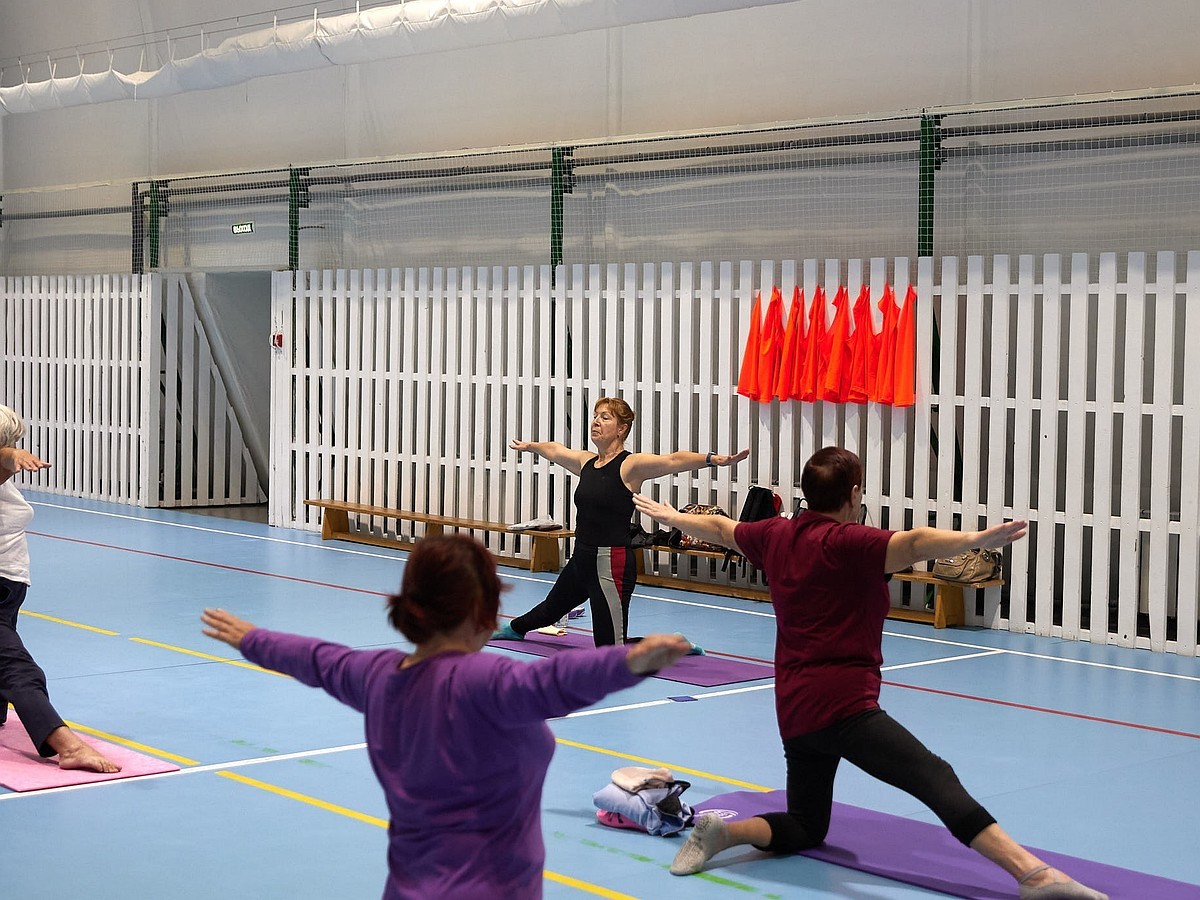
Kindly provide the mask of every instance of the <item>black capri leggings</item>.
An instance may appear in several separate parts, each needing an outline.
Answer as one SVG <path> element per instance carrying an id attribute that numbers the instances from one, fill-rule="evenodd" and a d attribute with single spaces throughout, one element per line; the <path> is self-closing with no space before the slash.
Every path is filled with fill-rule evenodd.
<path id="1" fill-rule="evenodd" d="M 520 634 L 553 624 L 586 600 L 590 601 L 595 646 L 602 646 L 625 643 L 627 636 L 628 612 L 630 600 L 636 584 L 636 552 L 625 547 L 591 547 L 577 543 L 571 557 L 543 602 L 511 622 L 511 627 Z"/>
<path id="2" fill-rule="evenodd" d="M 950 765 L 927 749 L 918 739 L 881 709 L 873 709 L 852 716 L 828 728 L 783 741 L 787 766 L 787 812 L 764 814 L 773 834 L 770 844 L 759 849 L 780 853 L 792 853 L 819 845 L 825 838 L 829 827 L 833 798 L 833 786 L 838 765 L 842 757 L 868 774 L 917 798 L 933 811 L 958 841 L 966 845 L 996 820 L 968 794 Z"/>
<path id="3" fill-rule="evenodd" d="M 7 706 L 10 701 L 41 757 L 56 755 L 46 740 L 52 732 L 65 724 L 49 700 L 45 674 L 29 653 L 17 631 L 18 614 L 25 598 L 28 585 L 0 577 L 0 725 L 7 719 Z"/>

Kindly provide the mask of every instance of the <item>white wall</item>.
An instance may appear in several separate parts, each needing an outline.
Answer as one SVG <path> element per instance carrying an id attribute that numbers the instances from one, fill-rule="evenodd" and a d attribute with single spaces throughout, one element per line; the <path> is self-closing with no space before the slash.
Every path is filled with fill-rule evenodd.
<path id="1" fill-rule="evenodd" d="M 0 117 L 0 183 L 7 189 L 266 167 L 311 162 L 705 128 L 1071 94 L 1144 89 L 1200 82 L 1194 38 L 1200 31 L 1200 5 L 1193 0 L 1142 0 L 1138 3 L 1088 0 L 802 0 L 601 31 L 403 58 L 354 67 L 263 78 L 239 86 L 150 101 L 130 101 Z M 36 4 L 0 3 L 0 60 L 45 58 L 45 51 L 270 9 L 262 2 L 155 0 L 44 0 Z"/>

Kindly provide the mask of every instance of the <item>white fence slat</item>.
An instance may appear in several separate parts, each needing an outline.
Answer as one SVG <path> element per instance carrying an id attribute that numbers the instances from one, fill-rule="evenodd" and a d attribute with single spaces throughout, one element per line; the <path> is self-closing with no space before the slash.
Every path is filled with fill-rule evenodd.
<path id="1" fill-rule="evenodd" d="M 883 475 L 884 444 L 883 439 L 883 406 L 870 400 L 867 405 L 868 415 L 863 461 L 865 469 L 866 500 L 870 522 L 883 527 L 883 513 L 886 484 Z M 870 262 L 869 283 L 871 287 L 870 305 L 872 312 L 873 325 L 877 334 L 881 324 L 878 307 L 888 283 L 887 260 L 874 257 Z M 806 261 L 804 265 L 804 283 L 810 306 L 816 284 L 815 269 Z M 804 403 L 802 443 L 811 433 L 811 412 Z M 806 459 L 812 452 L 810 443 L 801 453 Z"/>
<path id="2" fill-rule="evenodd" d="M 1060 400 L 1060 326 L 1062 299 L 1061 256 L 1049 253 L 1043 259 L 1042 273 L 1040 377 L 1040 433 L 1037 462 L 1037 505 L 1039 526 L 1037 532 L 1034 621 L 1035 633 L 1044 636 L 1051 635 L 1054 606 L 1053 602 L 1042 602 L 1042 598 L 1053 599 L 1055 595 L 1055 565 L 1059 440 L 1058 416 Z"/>
<path id="3" fill-rule="evenodd" d="M 551 319 L 553 299 L 551 281 L 548 268 L 536 269 L 530 266 L 525 268 L 525 277 L 536 311 L 537 331 L 536 335 L 537 367 L 533 382 L 536 386 L 536 405 L 539 434 L 552 436 L 555 423 L 551 421 L 552 402 L 550 392 L 552 385 L 551 361 L 555 352 Z M 548 460 L 538 459 L 538 472 L 540 483 L 549 484 L 559 477 L 558 467 L 550 464 Z M 539 515 L 556 515 L 547 495 L 542 501 Z"/>
<path id="4" fill-rule="evenodd" d="M 508 448 L 513 440 L 529 439 L 522 429 L 522 418 L 517 391 L 516 353 L 514 348 L 520 345 L 520 330 L 517 316 L 520 310 L 519 297 L 514 297 L 512 284 L 515 274 L 515 268 L 493 267 L 490 296 L 494 326 L 492 338 L 495 376 L 499 383 L 497 397 L 502 409 L 501 415 L 504 429 L 497 456 L 493 463 L 498 473 L 498 483 L 505 522 L 517 522 L 522 519 L 518 512 L 527 498 L 520 489 L 522 474 L 520 457 Z"/>
<path id="5" fill-rule="evenodd" d="M 702 262 L 699 268 L 696 290 L 694 327 L 698 338 L 695 364 L 697 375 L 697 401 L 695 429 L 699 443 L 697 447 L 711 447 L 720 453 L 736 452 L 731 448 L 719 443 L 715 433 L 714 420 L 720 414 L 716 404 L 722 388 L 717 384 L 719 361 L 714 367 L 714 339 L 728 344 L 729 331 L 719 332 L 714 294 L 713 267 L 711 262 Z M 713 503 L 717 470 L 705 469 L 700 480 L 701 491 L 706 503 Z"/>
<path id="6" fill-rule="evenodd" d="M 502 457 L 501 444 L 503 432 L 491 413 L 497 408 L 488 403 L 493 384 L 492 368 L 494 360 L 489 342 L 493 325 L 491 310 L 487 301 L 489 288 L 488 269 L 479 266 L 475 271 L 470 294 L 466 298 L 471 331 L 469 348 L 464 342 L 464 359 L 471 359 L 471 380 L 466 390 L 471 410 L 471 425 L 466 438 L 469 448 L 469 466 L 473 481 L 469 494 L 471 518 L 484 519 L 490 509 L 499 509 L 496 486 L 497 478 L 492 464 Z M 501 518 L 510 524 L 515 520 Z"/>
<path id="7" fill-rule="evenodd" d="M 716 324 L 717 360 L 712 376 L 715 389 L 710 401 L 715 424 L 715 444 L 722 453 L 732 453 L 749 446 L 747 431 L 735 428 L 749 402 L 735 394 L 741 357 L 740 350 L 746 341 L 748 330 L 747 317 L 742 313 L 746 309 L 736 299 L 733 292 L 733 268 L 730 262 L 721 262 L 718 267 L 716 282 L 712 288 L 712 321 Z M 728 467 L 715 471 L 712 486 L 714 491 L 727 490 L 731 477 Z"/>
<path id="8" fill-rule="evenodd" d="M 775 487 L 783 502 L 784 511 L 790 513 L 795 505 L 794 499 L 800 468 L 807 459 L 798 459 L 799 452 L 796 443 L 798 420 L 802 412 L 802 406 L 795 401 L 779 401 L 779 424 L 775 442 L 777 446 L 777 469 Z M 781 264 L 780 285 L 783 300 L 785 330 L 791 323 L 790 316 L 793 293 L 798 284 L 796 261 L 787 260 Z M 740 511 L 740 503 L 738 510 L 731 510 L 731 514 L 738 515 Z M 736 448 L 728 448 L 720 452 L 733 452 Z"/>
<path id="9" fill-rule="evenodd" d="M 1117 260 L 1115 254 L 1102 254 L 1099 260 L 1097 313 L 1094 337 L 1096 347 L 1095 418 L 1093 480 L 1096 487 L 1093 499 L 1091 577 L 1091 603 L 1089 619 L 1089 640 L 1094 643 L 1107 643 L 1109 639 L 1110 580 L 1112 561 L 1112 491 L 1103 489 L 1114 484 L 1112 451 L 1115 426 L 1116 325 L 1117 321 Z"/>
<path id="10" fill-rule="evenodd" d="M 1141 561 L 1145 570 L 1151 649 L 1157 652 L 1164 651 L 1167 637 L 1167 616 L 1175 612 L 1168 602 L 1168 562 L 1170 555 L 1171 487 L 1171 434 L 1173 414 L 1173 375 L 1177 368 L 1174 349 L 1176 289 L 1175 284 L 1175 254 L 1161 251 L 1156 258 L 1155 282 L 1151 294 L 1154 314 L 1151 436 L 1149 471 L 1163 475 L 1149 478 L 1150 506 L 1149 556 Z"/>
<path id="11" fill-rule="evenodd" d="M 391 301 L 390 270 L 379 268 L 372 272 L 372 296 L 374 351 L 372 413 L 373 459 L 373 496 L 391 498 L 396 495 L 395 482 L 392 471 L 394 454 L 386 451 L 396 447 L 393 434 L 389 434 L 389 424 L 400 419 L 400 410 L 394 406 L 392 387 L 394 383 L 393 374 L 400 364 L 394 349 L 393 332 L 399 332 L 398 324 L 392 317 L 394 307 Z"/>
<path id="12" fill-rule="evenodd" d="M 1013 517 L 1030 519 L 1031 530 L 1040 527 L 1031 507 L 1032 471 L 1031 447 L 1033 394 L 1033 373 L 1037 364 L 1034 357 L 1035 279 L 1033 256 L 1021 255 L 1018 259 L 1018 272 L 1016 316 L 1016 344 L 1014 351 L 1016 373 L 1013 397 L 1015 404 L 1015 436 L 1013 458 Z M 1028 539 L 1019 541 L 1012 545 L 1010 581 L 1010 602 L 1009 629 L 1013 631 L 1030 631 L 1028 611 L 1028 578 L 1031 543 L 1036 537 L 1032 533 Z"/>
<path id="13" fill-rule="evenodd" d="M 423 267 L 417 270 L 414 296 L 416 319 L 415 376 L 414 380 L 416 413 L 412 428 L 413 442 L 408 475 L 412 480 L 412 509 L 419 511 L 437 512 L 437 505 L 429 489 L 431 480 L 427 452 L 431 423 L 431 385 L 434 361 L 432 344 L 436 333 L 433 329 L 433 302 L 430 270 Z"/>
<path id="14" fill-rule="evenodd" d="M 930 525 L 931 496 L 930 469 L 934 462 L 931 442 L 932 424 L 930 397 L 932 390 L 934 279 L 933 259 L 929 257 L 920 257 L 917 262 L 916 353 L 915 367 L 916 393 L 917 403 L 914 411 L 913 452 L 913 527 L 924 527 Z M 867 410 L 869 419 L 873 419 L 868 405 Z"/>
<path id="15" fill-rule="evenodd" d="M 942 261 L 941 293 L 938 323 L 940 342 L 939 377 L 936 396 L 937 404 L 937 472 L 935 501 L 937 527 L 946 529 L 955 528 L 955 480 L 956 460 L 959 454 L 957 426 L 957 391 L 958 371 L 956 342 L 954 338 L 959 328 L 960 288 L 958 259 L 945 256 Z M 898 283 L 895 289 L 898 301 L 902 299 L 902 288 Z"/>
<path id="16" fill-rule="evenodd" d="M 362 406 L 366 375 L 371 369 L 364 366 L 363 353 L 366 322 L 363 298 L 363 270 L 350 270 L 346 275 L 342 311 L 338 320 L 343 324 L 338 334 L 346 336 L 344 369 L 348 372 L 343 381 L 346 391 L 345 423 L 345 477 L 348 490 L 354 491 L 359 497 L 370 496 L 370 485 L 361 468 L 365 453 L 369 452 L 370 442 L 362 427 L 364 422 Z"/>
<path id="17" fill-rule="evenodd" d="M 982 405 L 968 398 L 983 397 L 983 371 L 984 289 L 982 261 L 975 256 L 968 261 L 965 299 L 962 303 L 965 352 L 965 363 L 963 370 L 962 430 L 960 447 L 955 456 L 961 460 L 961 510 L 960 527 L 969 530 L 979 529 L 981 507 L 980 460 L 987 460 L 982 448 Z M 960 404 L 956 396 L 955 406 Z"/>
<path id="18" fill-rule="evenodd" d="M 1143 542 L 1141 527 L 1142 416 L 1146 286 L 1145 253 L 1131 253 L 1127 258 L 1124 313 L 1124 358 L 1121 426 L 1120 505 L 1118 520 L 1118 617 L 1117 640 L 1123 647 L 1137 644 L 1137 618 L 1141 597 L 1141 574 Z"/>
<path id="19" fill-rule="evenodd" d="M 826 297 L 824 323 L 827 336 L 834 317 L 833 303 L 841 282 L 839 259 L 825 259 L 824 264 L 823 286 Z M 838 428 L 836 404 L 826 401 L 818 401 L 814 405 L 821 421 L 821 447 L 841 445 L 841 438 Z"/>
<path id="20" fill-rule="evenodd" d="M 694 424 L 697 386 L 693 356 L 696 351 L 696 307 L 692 263 L 681 263 L 671 298 L 672 315 L 675 319 L 673 330 L 667 333 L 675 335 L 676 368 L 672 386 L 675 396 L 677 429 L 676 440 L 680 449 L 689 449 L 704 453 L 710 448 L 696 436 Z M 711 470 L 706 468 L 682 477 L 695 483 L 700 492 L 700 502 L 709 502 L 706 489 L 711 478 Z"/>
<path id="21" fill-rule="evenodd" d="M 892 406 L 890 420 L 891 435 L 889 457 L 891 473 L 889 482 L 891 486 L 889 499 L 891 528 L 908 528 L 908 473 L 911 467 L 908 458 L 911 430 L 911 408 L 900 408 Z M 908 258 L 901 258 L 894 260 L 893 281 L 896 287 L 896 297 L 901 309 L 912 277 Z"/>
<path id="22" fill-rule="evenodd" d="M 749 462 L 755 484 L 768 487 L 774 482 L 773 473 L 777 451 L 773 444 L 774 431 L 773 422 L 776 412 L 776 403 L 772 399 L 764 403 L 752 402 L 751 406 L 755 424 L 755 435 L 752 443 L 758 450 Z M 762 335 L 766 339 L 766 323 L 776 282 L 773 261 L 760 261 L 756 292 L 761 297 Z M 732 516 L 737 517 L 739 509 L 729 510 Z M 732 503 L 732 497 L 724 502 Z"/>
<path id="23" fill-rule="evenodd" d="M 995 256 L 991 266 L 990 287 L 985 284 L 983 289 L 989 300 L 991 365 L 987 403 L 989 427 L 986 516 L 989 525 L 1004 521 L 1009 513 L 1005 492 L 1008 482 L 1008 468 L 1011 458 L 1011 443 L 1008 426 L 1009 399 L 1012 394 L 1009 331 L 1011 307 L 1011 262 L 1008 256 Z M 1003 614 L 1003 590 L 984 591 L 982 619 L 973 620 L 987 627 L 998 629 L 1008 627 Z M 985 261 L 980 256 L 968 259 L 968 266 L 977 265 L 986 273 Z"/>
<path id="24" fill-rule="evenodd" d="M 1182 446 L 1185 450 L 1181 463 L 1180 483 L 1181 489 L 1177 620 L 1178 624 L 1177 651 L 1182 655 L 1197 656 L 1196 625 L 1200 603 L 1200 454 L 1194 451 L 1200 445 L 1200 251 L 1192 251 L 1187 255 L 1184 291 L 1184 359 L 1180 360 L 1182 375 Z"/>
<path id="25" fill-rule="evenodd" d="M 1063 637 L 1070 640 L 1079 640 L 1083 625 L 1081 619 L 1084 563 L 1083 548 L 1084 487 L 1082 450 L 1088 445 L 1086 414 L 1089 334 L 1089 276 L 1087 254 L 1076 253 L 1071 256 L 1068 295 L 1067 339 L 1066 430 L 1064 452 L 1068 454 L 1063 549 L 1062 621 Z"/>

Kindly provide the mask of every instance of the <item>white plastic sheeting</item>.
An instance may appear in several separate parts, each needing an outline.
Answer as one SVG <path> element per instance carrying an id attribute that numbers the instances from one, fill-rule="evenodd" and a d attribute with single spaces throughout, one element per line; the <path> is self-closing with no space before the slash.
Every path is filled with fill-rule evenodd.
<path id="1" fill-rule="evenodd" d="M 259 77 L 537 38 L 541 38 L 787 2 L 793 0 L 410 0 L 402 3 L 346 14 L 275 26 L 234 37 L 195 55 L 172 61 L 156 70 L 121 73 L 110 66 L 109 71 L 51 78 L 38 82 L 0 88 L 0 114 L 31 112 L 126 99 L 149 99 L 234 85 Z"/>

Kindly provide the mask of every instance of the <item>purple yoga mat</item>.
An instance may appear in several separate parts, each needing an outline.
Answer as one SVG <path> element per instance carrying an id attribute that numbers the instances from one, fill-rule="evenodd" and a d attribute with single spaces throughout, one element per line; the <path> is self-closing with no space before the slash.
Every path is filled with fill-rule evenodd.
<path id="1" fill-rule="evenodd" d="M 834 802 L 830 829 L 824 845 L 802 852 L 805 856 L 959 897 L 975 900 L 1008 900 L 1017 896 L 1016 884 L 1001 869 L 958 842 L 941 826 Z M 1112 900 L 1199 900 L 1200 886 L 1030 847 L 1031 852 L 1087 886 L 1108 894 Z M 785 791 L 760 792 L 740 791 L 716 796 L 695 806 L 696 813 L 715 812 L 728 822 L 787 808 Z"/>
<path id="2" fill-rule="evenodd" d="M 654 676 L 665 680 L 697 686 L 710 687 L 775 677 L 772 666 L 713 655 L 685 657 L 670 667 L 659 672 Z M 544 657 L 566 650 L 585 648 L 594 646 L 591 635 L 572 632 L 562 636 L 551 636 L 532 631 L 522 641 L 496 640 L 491 642 L 494 646 Z"/>

